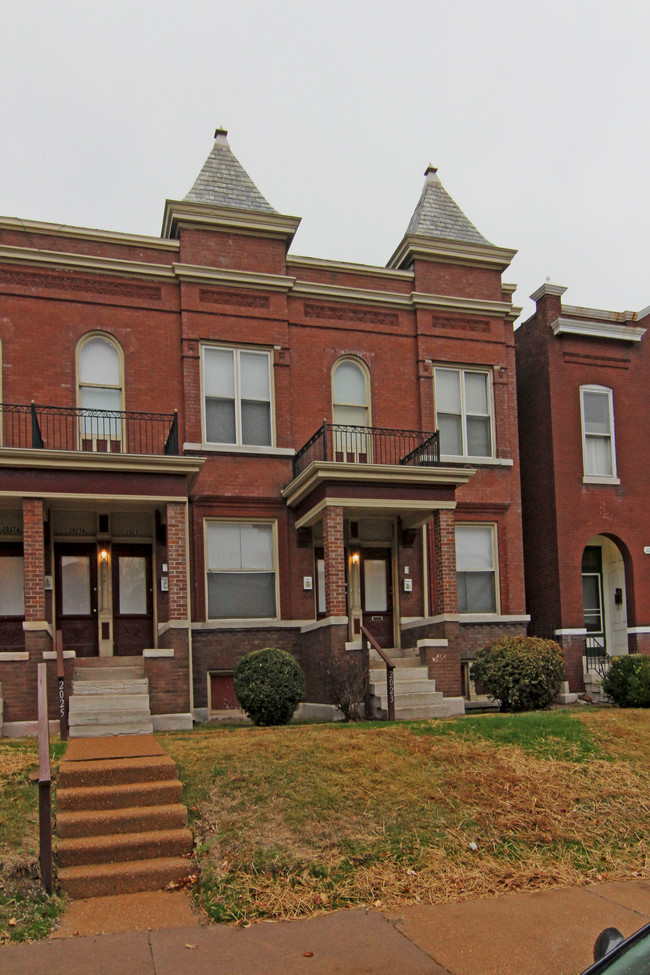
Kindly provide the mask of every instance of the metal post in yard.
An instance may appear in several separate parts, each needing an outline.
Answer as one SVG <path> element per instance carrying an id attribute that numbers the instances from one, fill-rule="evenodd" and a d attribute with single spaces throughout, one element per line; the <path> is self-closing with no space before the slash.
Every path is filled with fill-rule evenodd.
<path id="1" fill-rule="evenodd" d="M 51 893 L 53 888 L 52 832 L 51 784 L 49 749 L 49 732 L 47 698 L 47 666 L 44 662 L 38 664 L 38 738 L 39 760 L 39 811 L 40 867 L 42 883 L 47 893 Z"/>

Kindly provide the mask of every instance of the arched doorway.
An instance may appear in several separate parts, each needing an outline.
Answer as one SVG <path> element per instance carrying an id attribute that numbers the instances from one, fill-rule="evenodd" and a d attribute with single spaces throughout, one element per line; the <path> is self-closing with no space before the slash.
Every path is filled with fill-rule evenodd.
<path id="1" fill-rule="evenodd" d="M 582 579 L 584 622 L 586 632 L 587 650 L 604 650 L 610 656 L 628 654 L 628 632 L 624 562 L 622 552 L 613 540 L 603 535 L 596 535 L 589 540 L 582 554 Z"/>

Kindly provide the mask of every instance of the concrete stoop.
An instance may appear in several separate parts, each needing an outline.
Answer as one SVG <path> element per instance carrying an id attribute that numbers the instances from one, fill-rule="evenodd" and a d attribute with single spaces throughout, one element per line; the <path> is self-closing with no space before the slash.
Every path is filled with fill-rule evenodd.
<path id="1" fill-rule="evenodd" d="M 142 658 L 99 658 L 79 659 L 75 663 L 72 691 L 69 701 L 69 726 L 71 738 L 126 734 L 147 734 L 153 731 L 147 680 Z"/>
<path id="2" fill-rule="evenodd" d="M 74 899 L 159 889 L 171 882 L 178 882 L 189 873 L 188 855 L 193 847 L 192 835 L 187 826 L 187 810 L 181 801 L 182 789 L 174 762 L 151 736 L 130 737 L 128 748 L 120 749 L 120 739 L 112 739 L 113 748 L 104 738 L 85 738 L 71 743 L 59 770 L 56 799 L 57 811 L 56 820 L 58 879 L 62 889 Z M 140 740 L 145 754 L 135 754 Z"/>
<path id="3" fill-rule="evenodd" d="M 428 666 L 421 664 L 418 650 L 400 650 L 390 649 L 386 651 L 395 664 L 394 676 L 395 720 L 412 720 L 448 717 L 464 713 L 464 699 L 460 697 L 445 697 L 442 692 L 436 690 L 435 680 L 429 678 Z M 370 701 L 371 715 L 375 718 L 386 719 L 388 715 L 388 700 L 386 676 L 386 667 L 374 650 L 370 657 Z"/>

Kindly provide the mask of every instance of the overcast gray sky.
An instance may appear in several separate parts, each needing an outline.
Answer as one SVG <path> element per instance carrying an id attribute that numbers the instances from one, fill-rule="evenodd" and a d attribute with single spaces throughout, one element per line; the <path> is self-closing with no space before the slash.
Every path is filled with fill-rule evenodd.
<path id="1" fill-rule="evenodd" d="M 291 253 L 384 265 L 400 240 L 420 194 L 426 165 L 432 161 L 448 191 L 488 240 L 520 251 L 504 279 L 520 284 L 514 300 L 530 312 L 529 294 L 546 279 L 568 286 L 567 303 L 620 310 L 650 305 L 646 228 L 650 214 L 650 131 L 648 53 L 650 6 L 646 0 L 455 0 L 327 0 L 184 0 L 56 0 L 0 0 L 2 32 L 0 64 L 0 214 L 158 236 L 165 199 L 185 196 L 210 149 L 215 126 L 227 127 L 232 149 L 276 210 L 303 217 Z"/>

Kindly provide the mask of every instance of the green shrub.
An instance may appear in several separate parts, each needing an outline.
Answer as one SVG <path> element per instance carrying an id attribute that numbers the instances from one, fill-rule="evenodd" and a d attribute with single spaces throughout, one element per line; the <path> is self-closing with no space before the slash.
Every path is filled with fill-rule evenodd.
<path id="1" fill-rule="evenodd" d="M 499 639 L 478 652 L 471 666 L 471 677 L 482 684 L 492 696 L 500 702 L 501 711 L 514 711 L 535 710 L 548 707 L 557 695 L 564 677 L 563 653 L 561 647 L 553 641 L 535 637 L 519 636 Z"/>
<path id="2" fill-rule="evenodd" d="M 613 658 L 610 668 L 603 680 L 602 685 L 604 692 L 611 698 L 614 703 L 623 708 L 634 707 L 650 707 L 650 657 L 638 654 L 631 654 Z"/>
<path id="3" fill-rule="evenodd" d="M 292 656 L 279 648 L 266 648 L 246 654 L 235 666 L 233 674 L 235 692 L 241 707 L 256 725 L 277 725 L 289 722 L 304 695 L 305 684 L 303 671 Z"/>

